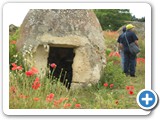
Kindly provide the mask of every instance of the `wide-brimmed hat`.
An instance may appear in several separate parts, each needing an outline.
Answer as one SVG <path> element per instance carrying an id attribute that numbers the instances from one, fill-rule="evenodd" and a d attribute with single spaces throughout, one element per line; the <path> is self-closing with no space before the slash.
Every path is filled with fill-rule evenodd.
<path id="1" fill-rule="evenodd" d="M 135 27 L 136 26 L 131 25 L 133 24 L 128 24 L 126 27 L 127 30 L 129 30 Z"/>

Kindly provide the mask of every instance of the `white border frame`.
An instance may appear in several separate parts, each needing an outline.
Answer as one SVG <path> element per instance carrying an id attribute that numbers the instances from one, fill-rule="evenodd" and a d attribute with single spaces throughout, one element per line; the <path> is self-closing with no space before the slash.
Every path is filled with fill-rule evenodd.
<path id="1" fill-rule="evenodd" d="M 151 112 L 149 111 L 145 111 L 141 109 L 9 109 L 9 57 L 9 41 L 8 43 L 9 37 L 9 32 L 8 28 L 9 24 L 8 20 L 9 12 L 13 9 L 18 9 L 20 10 L 25 8 L 34 9 L 86 9 L 126 9 L 135 8 L 140 10 L 144 8 L 146 12 L 144 16 L 145 16 L 145 89 L 151 89 L 151 6 L 147 3 L 5 3 L 3 7 L 3 112 L 8 115 L 147 115 Z"/>

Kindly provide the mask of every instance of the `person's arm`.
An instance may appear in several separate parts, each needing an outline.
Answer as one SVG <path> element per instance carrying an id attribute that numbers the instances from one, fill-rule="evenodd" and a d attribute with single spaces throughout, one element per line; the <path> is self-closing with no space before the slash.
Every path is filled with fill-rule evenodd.
<path id="1" fill-rule="evenodd" d="M 139 47 L 138 42 L 138 38 L 134 32 L 131 34 L 133 35 L 133 39 L 136 45 Z"/>
<path id="2" fill-rule="evenodd" d="M 135 40 L 135 44 L 139 47 L 138 42 L 138 40 Z"/>

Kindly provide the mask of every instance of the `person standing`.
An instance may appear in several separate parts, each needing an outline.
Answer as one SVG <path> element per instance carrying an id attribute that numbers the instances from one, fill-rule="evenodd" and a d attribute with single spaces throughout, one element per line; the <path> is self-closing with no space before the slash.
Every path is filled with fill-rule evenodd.
<path id="1" fill-rule="evenodd" d="M 128 24 L 126 27 L 126 31 L 121 41 L 120 42 L 121 46 L 123 46 L 124 52 L 124 72 L 126 75 L 126 76 L 130 75 L 132 77 L 137 77 L 135 76 L 136 62 L 136 55 L 131 54 L 129 50 L 129 45 L 128 47 L 127 40 L 129 44 L 133 42 L 135 42 L 135 43 L 138 47 L 138 38 L 134 32 L 133 33 L 133 28 L 136 27 L 131 24 Z"/>
<path id="2" fill-rule="evenodd" d="M 124 53 L 123 46 L 122 48 L 120 44 L 123 38 L 124 34 L 126 31 L 126 27 L 123 27 L 122 29 L 123 33 L 119 35 L 117 42 L 118 42 L 118 50 L 120 54 L 121 58 L 121 65 L 123 72 L 124 70 Z"/>

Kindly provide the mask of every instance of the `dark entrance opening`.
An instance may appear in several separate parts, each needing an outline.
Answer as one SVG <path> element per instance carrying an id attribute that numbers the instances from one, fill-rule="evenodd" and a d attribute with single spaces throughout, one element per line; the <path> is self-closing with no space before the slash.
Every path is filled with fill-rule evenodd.
<path id="1" fill-rule="evenodd" d="M 53 69 L 50 65 L 50 69 L 51 73 L 53 72 L 53 76 L 60 79 L 60 81 L 64 83 L 68 89 L 70 88 L 72 81 L 72 67 L 73 61 L 75 54 L 73 50 L 74 50 L 73 48 L 69 48 L 55 47 L 50 47 L 48 59 L 48 65 L 53 64 L 51 63 L 55 63 L 57 66 L 55 70 L 54 68 L 54 73 L 53 70 Z"/>

